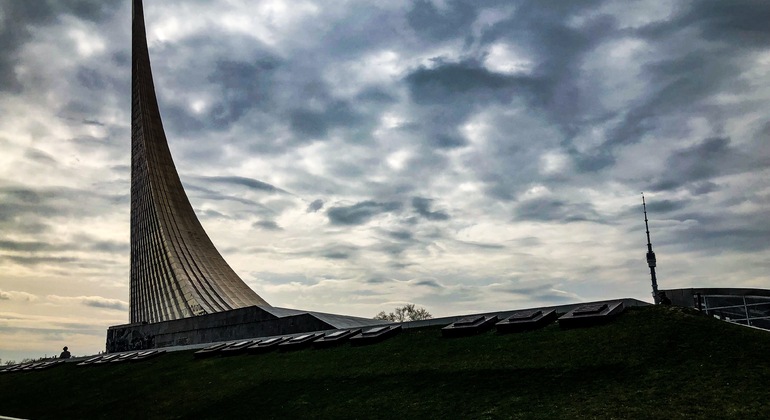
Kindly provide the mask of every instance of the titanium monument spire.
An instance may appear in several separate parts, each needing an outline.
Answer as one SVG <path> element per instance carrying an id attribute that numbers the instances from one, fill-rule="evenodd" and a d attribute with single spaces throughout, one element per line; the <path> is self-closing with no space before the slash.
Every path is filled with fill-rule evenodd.
<path id="1" fill-rule="evenodd" d="M 153 83 L 141 0 L 132 0 L 132 38 L 131 211 L 130 323 L 166 321 L 251 306 L 271 306 L 246 285 L 220 255 L 201 225 L 185 193 L 173 161 L 164 132 Z"/>

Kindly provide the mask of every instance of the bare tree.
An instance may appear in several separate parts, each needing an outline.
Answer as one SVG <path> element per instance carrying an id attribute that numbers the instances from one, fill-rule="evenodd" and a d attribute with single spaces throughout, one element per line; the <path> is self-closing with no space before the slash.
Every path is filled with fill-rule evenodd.
<path id="1" fill-rule="evenodd" d="M 414 304 L 405 304 L 404 306 L 395 308 L 395 312 L 387 313 L 383 311 L 377 314 L 374 318 L 375 319 L 397 322 L 413 321 L 420 320 L 431 319 L 432 315 L 424 308 L 416 308 Z"/>

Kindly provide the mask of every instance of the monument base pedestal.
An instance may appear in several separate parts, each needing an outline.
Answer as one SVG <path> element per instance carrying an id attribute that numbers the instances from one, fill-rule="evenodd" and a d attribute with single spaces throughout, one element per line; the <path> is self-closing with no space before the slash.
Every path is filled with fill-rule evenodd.
<path id="1" fill-rule="evenodd" d="M 350 328 L 357 328 L 380 324 L 386 321 L 348 316 L 273 307 L 252 306 L 227 311 L 156 323 L 139 323 L 110 326 L 107 332 L 106 349 L 108 353 L 218 342 L 290 334 Z"/>

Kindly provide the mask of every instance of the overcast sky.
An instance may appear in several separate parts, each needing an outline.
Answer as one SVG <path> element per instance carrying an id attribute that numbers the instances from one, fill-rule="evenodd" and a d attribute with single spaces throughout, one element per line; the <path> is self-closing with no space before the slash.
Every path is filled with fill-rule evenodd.
<path id="1" fill-rule="evenodd" d="M 194 208 L 217 247 L 244 281 L 272 305 L 369 317 L 410 301 L 438 316 L 625 297 L 651 301 L 640 193 L 646 194 L 661 288 L 706 286 L 770 288 L 770 173 L 770 1 L 377 1 L 146 1 L 145 13 L 155 84 L 171 152 Z M 128 322 L 129 241 L 131 8 L 129 1 L 75 0 L 0 0 L 0 359 L 54 355 L 66 344 L 76 356 L 103 351 L 107 326 Z"/>

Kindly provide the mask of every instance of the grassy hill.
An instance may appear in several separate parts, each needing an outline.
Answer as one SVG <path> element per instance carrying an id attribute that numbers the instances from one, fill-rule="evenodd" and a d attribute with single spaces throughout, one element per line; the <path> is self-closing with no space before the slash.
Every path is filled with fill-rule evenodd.
<path id="1" fill-rule="evenodd" d="M 191 351 L 171 353 L 143 363 L 79 367 L 69 363 L 47 371 L 0 374 L 0 415 L 28 418 L 475 418 L 766 418 L 770 410 L 767 394 L 770 383 L 770 333 L 725 323 L 687 310 L 667 307 L 631 308 L 613 323 L 600 327 L 562 331 L 555 324 L 541 331 L 502 336 L 492 332 L 468 338 L 442 339 L 437 328 L 408 331 L 379 345 L 238 356 L 194 361 Z"/>

